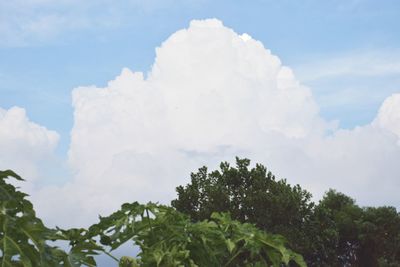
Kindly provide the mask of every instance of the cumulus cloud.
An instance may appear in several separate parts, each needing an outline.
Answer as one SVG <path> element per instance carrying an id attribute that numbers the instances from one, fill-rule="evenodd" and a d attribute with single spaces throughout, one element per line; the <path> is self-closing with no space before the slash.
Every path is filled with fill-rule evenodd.
<path id="1" fill-rule="evenodd" d="M 374 124 L 379 126 L 384 129 L 388 130 L 394 134 L 399 138 L 400 138 L 400 93 L 398 94 L 394 94 L 386 99 L 382 105 L 375 120 L 374 119 Z"/>
<path id="2" fill-rule="evenodd" d="M 32 181 L 38 177 L 38 166 L 42 161 L 51 156 L 58 142 L 59 136 L 56 132 L 49 130 L 29 120 L 24 109 L 17 107 L 13 107 L 7 110 L 0 108 L 0 169 L 12 169 L 24 176 L 29 178 Z"/>
<path id="3" fill-rule="evenodd" d="M 156 51 L 156 59 L 149 73 L 136 72 L 126 69 L 104 88 L 80 87 L 73 90 L 74 124 L 71 134 L 71 143 L 68 157 L 69 163 L 75 174 L 72 180 L 63 187 L 46 187 L 36 194 L 35 200 L 41 213 L 57 224 L 78 224 L 94 220 L 98 213 L 107 213 L 116 208 L 124 201 L 156 201 L 167 202 L 174 197 L 174 187 L 189 181 L 189 173 L 204 164 L 214 169 L 221 160 L 233 161 L 235 156 L 248 157 L 254 161 L 265 164 L 280 177 L 286 177 L 292 183 L 299 183 L 319 197 L 330 187 L 336 188 L 356 198 L 363 204 L 388 204 L 400 206 L 400 201 L 393 189 L 399 188 L 398 174 L 400 170 L 399 121 L 399 96 L 392 96 L 385 101 L 376 119 L 369 124 L 350 130 L 337 129 L 337 122 L 330 122 L 323 119 L 310 89 L 300 84 L 289 67 L 282 65 L 281 61 L 260 43 L 246 34 L 241 35 L 226 27 L 217 19 L 190 22 L 190 26 L 171 35 Z M 48 199 L 62 202 L 65 209 L 54 209 Z"/>

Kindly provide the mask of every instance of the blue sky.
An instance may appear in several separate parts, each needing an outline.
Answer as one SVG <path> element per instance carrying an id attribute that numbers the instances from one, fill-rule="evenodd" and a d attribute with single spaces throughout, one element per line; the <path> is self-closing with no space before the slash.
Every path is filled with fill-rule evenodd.
<path id="1" fill-rule="evenodd" d="M 187 183 L 191 172 L 204 165 L 215 169 L 221 161 L 233 161 L 235 156 L 246 157 L 265 165 L 279 177 L 287 178 L 290 184 L 298 183 L 319 199 L 328 188 L 334 188 L 357 199 L 359 205 L 392 205 L 399 208 L 400 134 L 400 0 L 292 1 L 127 0 L 123 1 L 33 0 L 0 1 L 0 169 L 12 168 L 28 179 L 23 188 L 29 193 L 39 215 L 50 225 L 81 227 L 95 222 L 98 214 L 108 214 L 127 201 L 157 201 L 168 203 L 175 196 L 174 187 Z"/>
<path id="2" fill-rule="evenodd" d="M 85 5 L 78 1 L 62 1 L 57 4 L 52 1 L 12 1 L 0 4 L 1 23 L 0 34 L 0 107 L 7 108 L 16 105 L 26 108 L 31 120 L 61 133 L 61 141 L 58 148 L 61 156 L 68 150 L 69 132 L 72 126 L 71 89 L 81 85 L 91 85 L 104 86 L 125 67 L 135 70 L 147 72 L 153 63 L 155 55 L 154 51 L 167 37 L 178 29 L 185 28 L 192 19 L 217 18 L 239 33 L 248 33 L 254 38 L 259 40 L 281 58 L 282 62 L 296 70 L 313 64 L 327 64 L 335 58 L 351 61 L 362 60 L 376 54 L 375 60 L 380 64 L 399 63 L 400 36 L 398 32 L 400 5 L 397 1 L 191 1 L 135 1 L 86 1 Z M 371 120 L 384 98 L 400 87 L 399 73 L 382 73 L 375 75 L 358 75 L 350 72 L 312 80 L 304 79 L 304 83 L 310 86 L 321 108 L 322 116 L 332 119 L 339 119 L 342 127 L 348 128 Z M 55 22 L 49 20 L 49 25 L 35 28 L 27 26 L 48 18 L 54 18 Z M 344 91 L 340 97 L 349 99 L 343 101 L 333 100 L 336 91 Z M 312 65 L 306 71 L 313 72 Z M 388 53 L 396 53 L 392 58 Z"/>

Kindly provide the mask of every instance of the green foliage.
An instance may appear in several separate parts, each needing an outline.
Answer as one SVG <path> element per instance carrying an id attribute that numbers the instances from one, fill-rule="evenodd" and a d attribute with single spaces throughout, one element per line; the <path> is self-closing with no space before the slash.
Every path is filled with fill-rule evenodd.
<path id="1" fill-rule="evenodd" d="M 298 185 L 294 186 L 289 185 L 285 180 L 276 180 L 275 176 L 259 163 L 253 169 L 249 168 L 250 160 L 236 158 L 236 167 L 232 167 L 226 162 L 220 164 L 220 169 L 209 173 L 206 167 L 200 168 L 198 172 L 191 174 L 191 184 L 177 187 L 178 199 L 172 201 L 171 205 L 178 210 L 189 215 L 193 221 L 208 219 L 214 211 L 223 212 L 230 212 L 233 218 L 242 222 L 251 222 L 260 228 L 269 232 L 281 234 L 287 238 L 290 246 L 295 250 L 303 252 L 307 251 L 308 245 L 311 241 L 309 228 L 314 205 L 310 200 L 312 195 Z"/>
<path id="2" fill-rule="evenodd" d="M 261 229 L 276 234 L 280 234 L 288 238 L 288 246 L 303 255 L 309 266 L 400 266 L 400 217 L 394 207 L 361 208 L 349 197 L 333 190 L 328 191 L 318 205 L 310 201 L 312 195 L 298 185 L 294 186 L 287 184 L 285 180 L 278 180 L 263 166 L 258 164 L 253 168 L 249 168 L 250 160 L 236 158 L 236 167 L 232 167 L 227 163 L 221 163 L 220 169 L 209 173 L 206 167 L 200 168 L 198 172 L 191 174 L 191 183 L 185 186 L 177 186 L 178 198 L 172 201 L 172 206 L 179 211 L 189 215 L 193 221 L 199 221 L 210 218 L 213 211 L 224 212 L 230 212 L 233 218 L 243 223 L 249 222 L 253 223 Z"/>
<path id="3" fill-rule="evenodd" d="M 226 213 L 212 213 L 210 219 L 197 222 L 193 222 L 186 216 L 170 207 L 150 203 L 144 206 L 138 203 L 123 204 L 121 209 L 106 217 L 101 217 L 98 223 L 91 226 L 87 229 L 49 229 L 36 217 L 32 204 L 26 199 L 27 195 L 17 190 L 13 185 L 6 182 L 7 178 L 11 177 L 22 181 L 21 177 L 11 171 L 2 171 L 0 175 L 0 203 L 1 207 L 0 220 L 0 267 L 19 266 L 33 267 L 40 266 L 48 267 L 61 266 L 67 267 L 84 266 L 96 266 L 94 256 L 103 252 L 113 258 L 120 267 L 153 266 L 278 266 L 287 265 L 292 262 L 300 266 L 306 266 L 301 256 L 286 248 L 283 236 L 267 234 L 252 224 L 239 222 L 231 219 L 230 215 Z M 136 258 L 125 256 L 118 260 L 110 253 L 128 241 L 139 247 L 140 251 Z M 55 240 L 68 242 L 69 246 L 68 252 L 49 244 Z"/>
<path id="4" fill-rule="evenodd" d="M 26 199 L 26 194 L 19 191 L 11 184 L 7 183 L 6 179 L 10 177 L 23 182 L 23 179 L 12 171 L 8 170 L 6 171 L 0 171 L 0 203 L 1 207 L 0 218 L 0 244 L 1 258 L 0 256 L 1 267 L 12 266 L 24 266 L 28 267 L 41 266 L 46 267 L 65 266 L 65 267 L 86 265 L 87 266 L 95 266 L 95 262 L 93 256 L 96 254 L 93 249 L 101 249 L 93 244 L 79 243 L 71 244 L 71 249 L 68 253 L 55 246 L 49 245 L 49 242 L 57 240 L 68 240 L 72 242 L 75 233 L 74 230 L 62 231 L 47 228 L 39 218 L 37 218 L 31 202 Z"/>
<path id="5" fill-rule="evenodd" d="M 100 218 L 100 222 L 89 228 L 89 236 L 93 237 L 98 236 L 102 244 L 114 250 L 130 239 L 141 248 L 137 259 L 125 259 L 127 265 L 120 266 L 167 266 L 279 266 L 293 261 L 302 266 L 306 266 L 301 256 L 286 248 L 284 239 L 280 236 L 268 234 L 258 229 L 253 225 L 232 220 L 228 214 L 213 213 L 210 220 L 193 223 L 184 215 L 169 207 L 153 204 L 141 205 L 137 203 L 123 205 L 120 210 L 107 217 Z"/>
<path id="6" fill-rule="evenodd" d="M 336 256 L 330 257 L 329 262 L 337 265 L 346 266 L 400 266 L 400 217 L 395 208 L 391 207 L 375 207 L 360 208 L 353 199 L 343 194 L 330 189 L 321 201 L 318 208 L 326 210 L 326 218 L 333 222 L 330 229 L 337 232 L 337 238 L 330 249 L 335 251 Z"/>
<path id="7" fill-rule="evenodd" d="M 96 266 L 95 255 L 105 254 L 114 259 L 119 267 L 162 266 L 307 266 L 331 266 L 378 266 L 387 267 L 400 266 L 400 216 L 394 207 L 374 207 L 360 208 L 352 198 L 330 189 L 317 205 L 310 201 L 311 195 L 298 185 L 292 187 L 284 180 L 278 180 L 260 164 L 249 170 L 250 161 L 237 159 L 236 168 L 222 162 L 220 170 L 209 173 L 205 166 L 191 176 L 191 183 L 184 187 L 178 186 L 178 198 L 172 202 L 174 208 L 150 203 L 144 206 L 136 202 L 122 204 L 121 209 L 106 217 L 100 217 L 99 222 L 86 229 L 50 229 L 36 216 L 32 203 L 27 200 L 27 195 L 8 182 L 9 177 L 20 182 L 24 180 L 12 171 L 0 171 L 0 267 L 20 266 L 35 267 L 58 267 Z M 115 258 L 111 253 L 127 242 L 140 248 L 139 254 Z M 54 241 L 68 243 L 68 249 L 64 250 L 54 245 Z M 294 253 L 291 249 L 300 252 L 304 257 Z"/>

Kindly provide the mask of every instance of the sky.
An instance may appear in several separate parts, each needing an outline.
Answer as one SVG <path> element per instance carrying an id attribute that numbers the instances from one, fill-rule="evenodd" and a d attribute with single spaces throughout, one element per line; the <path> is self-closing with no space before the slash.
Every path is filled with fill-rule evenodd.
<path id="1" fill-rule="evenodd" d="M 0 169 L 14 169 L 28 180 L 21 185 L 30 195 L 40 216 L 51 225 L 70 226 L 84 226 L 96 220 L 98 214 L 106 215 L 128 201 L 159 201 L 166 204 L 175 197 L 174 188 L 189 182 L 190 173 L 204 165 L 214 170 L 222 160 L 234 163 L 235 156 L 251 158 L 253 164 L 262 163 L 277 175 L 312 192 L 316 201 L 331 187 L 356 198 L 360 205 L 391 205 L 399 208 L 400 138 L 400 1 L 377 1 L 261 1 L 156 0 L 142 1 L 13 0 L 0 2 Z"/>

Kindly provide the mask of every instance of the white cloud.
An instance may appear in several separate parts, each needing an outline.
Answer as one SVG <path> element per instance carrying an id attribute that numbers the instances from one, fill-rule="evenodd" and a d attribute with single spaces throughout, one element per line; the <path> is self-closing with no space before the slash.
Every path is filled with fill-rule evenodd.
<path id="1" fill-rule="evenodd" d="M 383 128 L 388 130 L 394 134 L 400 139 L 400 93 L 394 94 L 387 98 L 382 105 L 375 120 L 373 124 L 377 125 Z"/>
<path id="2" fill-rule="evenodd" d="M 221 21 L 214 20 L 192 21 L 189 28 L 178 31 L 170 37 L 157 49 L 155 62 L 150 72 L 146 75 L 126 69 L 103 89 L 92 86 L 76 88 L 73 92 L 74 120 L 69 153 L 69 162 L 75 173 L 73 180 L 65 186 L 45 188 L 33 196 L 41 214 L 53 223 L 79 225 L 83 222 L 94 221 L 98 213 L 104 214 L 116 209 L 123 201 L 148 200 L 168 202 L 174 195 L 175 186 L 188 182 L 190 172 L 205 164 L 212 169 L 222 160 L 233 161 L 236 155 L 265 164 L 281 177 L 287 177 L 290 183 L 299 183 L 319 197 L 330 187 L 336 188 L 358 199 L 361 204 L 387 204 L 400 206 L 400 200 L 394 190 L 400 186 L 397 177 L 400 170 L 400 147 L 398 143 L 399 108 L 398 97 L 394 96 L 385 102 L 375 121 L 370 124 L 350 130 L 337 129 L 334 123 L 323 120 L 310 90 L 299 83 L 289 68 L 282 65 L 278 57 L 274 55 L 259 42 L 246 35 L 239 35 L 222 25 Z M 63 204 L 63 210 L 51 204 L 55 201 Z"/>
<path id="3" fill-rule="evenodd" d="M 13 107 L 7 110 L 0 108 L 0 170 L 12 169 L 31 181 L 38 178 L 38 166 L 42 160 L 48 159 L 52 154 L 58 142 L 59 136 L 56 132 L 48 130 L 44 127 L 34 123 L 29 120 L 24 109 L 17 107 Z"/>

